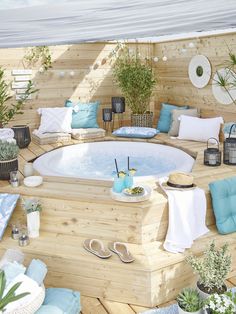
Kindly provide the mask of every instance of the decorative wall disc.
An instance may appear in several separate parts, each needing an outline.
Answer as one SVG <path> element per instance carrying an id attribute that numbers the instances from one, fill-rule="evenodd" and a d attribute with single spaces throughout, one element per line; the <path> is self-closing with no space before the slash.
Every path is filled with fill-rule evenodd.
<path id="1" fill-rule="evenodd" d="M 189 77 L 193 85 L 198 88 L 202 88 L 206 86 L 208 83 L 210 79 L 211 75 L 211 65 L 208 59 L 208 58 L 203 55 L 195 55 L 191 60 L 189 64 L 188 71 Z"/>
<path id="2" fill-rule="evenodd" d="M 236 75 L 230 70 L 226 68 L 222 68 L 216 72 L 213 78 L 212 85 L 212 91 L 215 98 L 219 103 L 226 105 L 232 104 L 235 99 L 236 101 L 236 87 L 230 85 L 233 83 L 235 84 L 236 78 L 235 80 Z M 225 80 L 227 83 L 227 91 L 224 87 L 220 86 L 218 82 L 219 82 L 220 78 Z"/>

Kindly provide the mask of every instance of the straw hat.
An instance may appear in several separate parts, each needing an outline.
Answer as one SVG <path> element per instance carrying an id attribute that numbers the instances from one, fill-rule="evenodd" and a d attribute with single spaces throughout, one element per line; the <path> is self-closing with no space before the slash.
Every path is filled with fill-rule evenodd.
<path id="1" fill-rule="evenodd" d="M 170 189 L 187 190 L 192 189 L 196 187 L 196 186 L 193 182 L 194 178 L 191 174 L 180 172 L 174 172 L 169 175 L 168 181 L 162 184 L 162 186 L 166 189 Z"/>

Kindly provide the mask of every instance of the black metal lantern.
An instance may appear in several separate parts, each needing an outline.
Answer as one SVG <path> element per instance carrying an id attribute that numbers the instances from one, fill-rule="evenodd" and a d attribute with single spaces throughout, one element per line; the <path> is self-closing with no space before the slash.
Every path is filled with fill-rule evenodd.
<path id="1" fill-rule="evenodd" d="M 112 108 L 105 108 L 103 109 L 102 110 L 102 117 L 104 122 L 111 122 L 112 120 Z"/>
<path id="2" fill-rule="evenodd" d="M 236 124 L 233 124 L 230 129 L 229 135 L 228 138 L 225 139 L 224 144 L 224 156 L 223 161 L 225 164 L 232 165 L 236 165 L 236 138 L 232 138 L 231 135 L 233 127 L 235 127 L 236 125 Z"/>
<path id="3" fill-rule="evenodd" d="M 27 148 L 31 141 L 30 131 L 28 126 L 24 125 L 15 125 L 17 126 L 13 126 L 12 129 L 14 132 L 14 137 L 19 148 Z"/>
<path id="4" fill-rule="evenodd" d="M 112 106 L 112 111 L 115 113 L 121 113 L 125 112 L 125 98 L 123 97 L 113 97 L 111 98 Z"/>
<path id="5" fill-rule="evenodd" d="M 204 150 L 204 165 L 209 166 L 220 166 L 221 164 L 221 152 L 219 148 L 219 142 L 217 139 L 213 138 L 209 138 L 207 142 L 207 149 Z M 216 142 L 218 146 L 217 148 L 213 147 L 209 147 L 209 141 L 212 140 L 216 141 Z"/>

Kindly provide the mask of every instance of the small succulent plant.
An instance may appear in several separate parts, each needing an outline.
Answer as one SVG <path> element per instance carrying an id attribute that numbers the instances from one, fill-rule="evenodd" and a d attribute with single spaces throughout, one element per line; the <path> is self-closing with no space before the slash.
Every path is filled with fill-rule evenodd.
<path id="1" fill-rule="evenodd" d="M 0 141 L 0 161 L 6 161 L 11 160 L 17 158 L 19 151 L 19 147 L 13 142 L 6 142 Z"/>
<path id="2" fill-rule="evenodd" d="M 203 301 L 200 296 L 196 289 L 188 288 L 184 288 L 179 294 L 177 298 L 177 300 L 179 307 L 183 310 L 187 312 L 195 312 L 199 310 L 203 307 Z"/>

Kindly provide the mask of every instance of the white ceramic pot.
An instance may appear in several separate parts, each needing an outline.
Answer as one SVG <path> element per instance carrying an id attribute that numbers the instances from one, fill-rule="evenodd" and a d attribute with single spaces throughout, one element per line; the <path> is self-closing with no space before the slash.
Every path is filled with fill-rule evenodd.
<path id="1" fill-rule="evenodd" d="M 38 211 L 34 211 L 36 212 L 32 212 L 28 214 L 27 215 L 27 224 L 28 234 L 30 238 L 35 238 L 39 236 L 40 222 L 40 212 Z"/>
<path id="2" fill-rule="evenodd" d="M 203 300 L 205 300 L 212 294 L 209 294 L 203 291 L 199 288 L 198 282 L 197 281 L 196 288 L 199 294 Z M 225 293 L 227 290 L 227 288 L 225 284 Z"/>
<path id="3" fill-rule="evenodd" d="M 202 314 L 203 312 L 203 310 L 201 309 L 197 311 L 193 312 L 187 312 L 183 310 L 183 309 L 179 307 L 179 304 L 178 306 L 178 313 L 181 314 Z"/>

